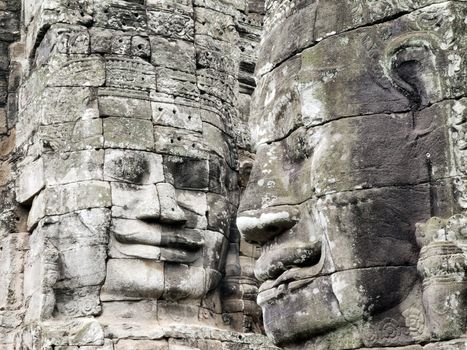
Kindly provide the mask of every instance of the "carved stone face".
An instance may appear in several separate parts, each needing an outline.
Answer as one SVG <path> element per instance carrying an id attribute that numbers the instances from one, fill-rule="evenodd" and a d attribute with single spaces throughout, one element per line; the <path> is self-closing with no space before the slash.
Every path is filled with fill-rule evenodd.
<path id="1" fill-rule="evenodd" d="M 256 161 L 240 208 L 237 225 L 247 240 L 260 242 L 264 248 L 255 268 L 256 276 L 263 281 L 258 300 L 263 309 L 266 332 L 278 343 L 292 345 L 340 331 L 340 346 L 368 347 L 407 344 L 423 336 L 424 332 L 407 328 L 409 314 L 423 314 L 420 301 L 416 301 L 418 278 L 416 270 L 419 249 L 415 239 L 415 224 L 436 215 L 447 216 L 460 209 L 452 194 L 458 190 L 463 172 L 454 158 L 455 150 L 451 149 L 453 134 L 448 130 L 455 120 L 465 114 L 465 100 L 451 100 L 466 93 L 458 75 L 465 74 L 466 66 L 459 56 L 467 42 L 452 32 L 461 28 L 466 6 L 449 3 L 431 6 L 389 22 L 346 33 L 337 33 L 331 22 L 338 28 L 345 24 L 327 19 L 314 24 L 318 32 L 326 26 L 329 37 L 267 71 L 281 57 L 287 57 L 287 46 L 281 54 L 266 48 L 259 66 L 261 77 L 257 89 L 251 126 L 257 145 Z M 396 325 L 398 335 L 386 334 L 388 319 Z M 315 4 L 296 10 L 304 17 Z M 279 32 L 272 29 L 266 40 L 275 41 Z M 284 28 L 295 28 L 292 22 Z"/>
<path id="2" fill-rule="evenodd" d="M 219 283 L 221 275 L 220 270 L 228 236 L 229 214 L 232 210 L 226 197 L 216 196 L 217 205 L 225 210 L 225 218 L 220 220 L 221 227 L 208 226 L 208 202 L 213 203 L 213 194 L 205 194 L 209 189 L 209 169 L 210 159 L 215 161 L 215 156 L 210 157 L 217 145 L 211 143 L 207 135 L 185 132 L 157 124 L 154 128 L 156 148 L 166 150 L 158 153 L 143 145 L 142 150 L 111 148 L 105 150 L 104 169 L 104 179 L 110 181 L 112 202 L 112 217 L 110 229 L 110 248 L 106 282 L 103 288 L 102 300 L 121 300 L 145 298 L 174 301 L 184 299 L 200 300 Z M 202 125 L 198 109 L 191 107 L 178 106 L 174 104 L 154 102 L 152 108 L 158 122 L 164 123 L 164 119 L 184 119 L 187 124 L 201 131 Z M 104 138 L 106 138 L 105 127 L 110 127 L 108 137 L 118 136 L 118 124 L 128 122 L 123 118 L 113 117 L 104 121 Z M 141 276 L 150 276 L 147 280 Z M 146 142 L 148 138 L 140 138 Z M 216 208 L 212 212 L 217 215 Z"/>
<path id="3" fill-rule="evenodd" d="M 30 140 L 29 154 L 20 168 L 17 197 L 20 202 L 32 204 L 28 221 L 32 236 L 32 248 L 26 273 L 47 279 L 45 291 L 36 301 L 42 306 L 29 308 L 44 313 L 30 317 L 49 317 L 54 312 L 61 316 L 84 316 L 100 314 L 102 306 L 116 302 L 161 300 L 167 303 L 182 301 L 187 305 L 200 306 L 202 299 L 219 283 L 226 253 L 230 222 L 235 210 L 236 183 L 234 170 L 235 155 L 232 139 L 220 129 L 227 121 L 227 115 L 203 106 L 203 102 L 180 98 L 176 101 L 167 95 L 148 91 L 154 87 L 154 66 L 139 58 L 89 56 L 84 58 L 58 57 L 57 64 L 61 67 L 48 75 L 47 85 L 31 110 L 42 110 L 45 117 Z M 19 128 L 27 135 L 28 123 L 26 110 Z M 32 298 L 40 281 L 36 279 L 27 293 Z"/>

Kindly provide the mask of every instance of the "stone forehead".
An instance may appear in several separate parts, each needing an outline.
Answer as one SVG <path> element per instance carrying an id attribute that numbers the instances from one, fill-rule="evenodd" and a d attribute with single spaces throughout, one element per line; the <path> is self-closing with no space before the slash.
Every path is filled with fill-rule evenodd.
<path id="1" fill-rule="evenodd" d="M 373 25 L 361 30 L 334 32 L 328 36 L 308 45 L 303 44 L 298 54 L 278 63 L 277 67 L 261 75 L 254 98 L 250 121 L 253 139 L 257 144 L 281 139 L 300 126 L 312 127 L 340 118 L 385 113 L 399 113 L 409 111 L 412 107 L 399 84 L 400 79 L 390 72 L 390 65 L 396 64 L 394 59 L 404 51 L 405 58 L 425 60 L 425 68 L 431 65 L 431 71 L 424 72 L 423 81 L 424 89 L 421 104 L 426 105 L 435 103 L 447 98 L 454 98 L 462 95 L 463 86 L 462 77 L 466 69 L 465 62 L 460 58 L 460 54 L 465 48 L 466 42 L 463 38 L 463 7 L 453 3 L 435 5 L 403 15 L 392 21 Z M 273 31 L 267 38 L 278 40 Z M 432 22 L 439 20 L 438 26 L 433 29 Z"/>

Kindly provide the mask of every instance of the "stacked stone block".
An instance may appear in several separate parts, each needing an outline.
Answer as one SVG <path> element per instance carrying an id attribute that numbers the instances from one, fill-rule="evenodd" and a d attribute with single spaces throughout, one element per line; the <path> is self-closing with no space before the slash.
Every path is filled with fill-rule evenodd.
<path id="1" fill-rule="evenodd" d="M 167 349 L 255 349 L 272 347 L 262 336 L 238 334 L 235 330 L 260 331 L 258 309 L 242 306 L 243 294 L 234 295 L 241 307 L 224 308 L 219 287 L 225 268 L 225 259 L 232 247 L 231 224 L 239 199 L 238 152 L 240 138 L 235 126 L 244 123 L 238 112 L 241 52 L 239 22 L 249 11 L 245 2 L 189 1 L 44 1 L 23 2 L 22 39 L 16 60 L 21 63 L 16 150 L 19 156 L 15 198 L 27 212 L 26 232 L 21 251 L 24 270 L 22 313 L 17 324 L 15 344 L 28 349 L 123 349 L 129 347 Z M 245 327 L 241 317 L 250 317 L 255 326 Z M 252 29 L 257 37 L 261 26 L 257 23 Z M 250 50 L 248 60 L 254 59 Z"/>
<path id="2" fill-rule="evenodd" d="M 16 114 L 15 109 L 15 94 L 17 86 L 14 71 L 14 64 L 10 59 L 14 54 L 12 43 L 19 38 L 20 1 L 5 0 L 0 2 L 0 265 L 1 275 L 0 282 L 3 288 L 0 294 L 0 344 L 12 344 L 14 329 L 21 323 L 20 313 L 22 297 L 22 261 L 25 251 L 24 247 L 28 238 L 24 235 L 11 234 L 21 230 L 22 225 L 14 195 L 14 183 L 15 161 L 14 151 Z"/>
<path id="3" fill-rule="evenodd" d="M 250 128 L 256 148 L 256 157 L 240 208 L 238 226 L 248 241 L 260 243 L 262 247 L 255 269 L 256 275 L 262 282 L 257 302 L 262 306 L 266 334 L 279 345 L 289 349 L 424 348 L 465 347 L 465 238 L 462 233 L 465 199 L 463 149 L 465 109 L 465 29 L 466 6 L 464 1 L 307 1 L 266 0 L 264 30 L 257 66 L 258 83 L 252 103 Z M 416 224 L 425 223 L 434 229 L 417 243 Z M 454 339 L 452 343 L 436 343 Z"/>

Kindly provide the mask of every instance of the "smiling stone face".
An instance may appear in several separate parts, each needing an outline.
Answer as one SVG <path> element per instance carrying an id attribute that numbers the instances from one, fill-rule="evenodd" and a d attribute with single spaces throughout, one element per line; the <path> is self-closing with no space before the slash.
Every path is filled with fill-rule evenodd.
<path id="1" fill-rule="evenodd" d="M 38 38 L 30 74 L 20 89 L 17 148 L 23 157 L 18 171 L 17 200 L 29 209 L 28 226 L 32 242 L 26 270 L 30 281 L 26 289 L 26 298 L 30 299 L 28 320 L 92 316 L 113 321 L 125 318 L 129 303 L 142 308 L 129 317 L 134 320 L 178 320 L 204 318 L 202 322 L 219 322 L 220 302 L 205 299 L 219 285 L 229 245 L 230 226 L 238 201 L 236 144 L 232 129 L 235 100 L 238 90 L 236 77 L 240 57 L 235 56 L 229 73 L 224 66 L 219 73 L 208 58 L 197 66 L 197 55 L 207 55 L 220 41 L 237 53 L 238 32 L 229 30 L 234 17 L 226 15 L 211 24 L 222 28 L 213 34 L 216 38 L 200 36 L 196 45 L 194 41 L 194 11 L 207 18 L 201 26 L 209 32 L 209 25 L 204 26 L 214 11 L 183 2 L 154 3 L 148 6 L 133 2 L 111 0 L 83 8 L 85 24 L 92 17 L 95 25 L 88 27 L 63 9 L 63 17 L 45 16 L 50 26 L 32 20 L 27 36 L 30 41 L 37 39 L 34 25 L 44 26 L 44 37 Z M 50 13 L 50 2 L 45 1 L 36 11 Z M 78 22 L 68 25 L 66 14 Z"/>
<path id="2" fill-rule="evenodd" d="M 51 255 L 63 281 L 54 284 L 50 291 L 51 303 L 46 314 L 50 315 L 55 299 L 59 310 L 65 314 L 88 315 L 101 313 L 100 299 L 104 304 L 104 317 L 107 302 L 153 300 L 172 302 L 189 299 L 188 304 L 199 305 L 208 292 L 217 286 L 220 280 L 229 234 L 229 224 L 234 211 L 235 197 L 229 197 L 228 191 L 235 196 L 234 179 L 235 174 L 229 167 L 234 158 L 230 140 L 210 124 L 203 127 L 200 117 L 202 110 L 194 104 L 190 107 L 178 106 L 174 103 L 124 98 L 105 88 L 101 88 L 93 101 L 84 100 L 92 109 L 94 118 L 82 121 L 88 125 L 102 118 L 102 131 L 95 149 L 77 134 L 70 144 L 67 139 L 60 140 L 54 135 L 66 133 L 65 125 L 55 125 L 47 135 L 41 134 L 34 142 L 52 146 L 42 149 L 41 157 L 32 162 L 26 161 L 18 182 L 18 199 L 26 203 L 32 203 L 28 224 L 38 245 L 48 241 L 52 248 Z M 158 117 L 164 109 L 170 112 L 170 122 L 185 119 L 187 130 L 162 126 Z M 92 300 L 93 308 L 76 310 L 72 305 L 82 305 L 83 299 Z M 89 266 L 82 270 L 74 268 L 81 263 L 82 254 L 89 256 Z M 51 107 L 60 102 L 50 98 L 42 108 L 53 111 Z M 117 108 L 123 106 L 135 106 L 135 114 Z M 93 290 L 83 295 L 75 290 Z M 69 220 L 66 233 L 61 231 Z M 126 90 L 119 90 L 119 95 L 124 95 Z M 114 101 L 109 109 L 109 97 Z M 136 94 L 131 89 L 125 94 Z M 99 286 L 106 279 L 101 291 Z M 36 259 L 31 257 L 32 266 Z"/>
<path id="3" fill-rule="evenodd" d="M 175 301 L 182 299 L 200 300 L 213 288 L 218 284 L 221 275 L 222 253 L 227 243 L 228 233 L 222 233 L 220 227 L 208 227 L 208 195 L 204 192 L 209 175 L 209 158 L 214 146 L 200 137 L 199 142 L 186 145 L 186 135 L 169 134 L 170 129 L 155 126 L 158 139 L 166 138 L 170 143 L 178 142 L 187 152 L 199 152 L 194 155 L 199 163 L 197 169 L 202 171 L 191 174 L 191 169 L 183 169 L 190 180 L 181 186 L 172 179 L 180 175 L 176 165 L 172 166 L 176 156 L 169 157 L 151 150 L 139 150 L 110 148 L 105 150 L 104 163 L 104 179 L 110 181 L 112 202 L 111 215 L 109 260 L 107 264 L 107 278 L 102 293 L 101 300 L 110 301 L 145 298 Z M 158 282 L 150 288 L 144 282 L 145 275 Z M 191 284 L 183 283 L 187 276 L 191 276 Z M 183 165 L 186 158 L 178 158 L 178 164 Z M 170 110 L 172 120 L 178 118 Z M 218 199 L 227 205 L 229 201 Z M 150 264 L 142 262 L 149 259 Z M 142 277 L 139 283 L 137 275 Z"/>
<path id="4" fill-rule="evenodd" d="M 263 309 L 266 331 L 271 338 L 288 348 L 333 349 L 405 345 L 428 339 L 428 330 L 421 300 L 419 278 L 416 267 L 420 251 L 415 238 L 415 225 L 435 215 L 445 217 L 460 211 L 463 203 L 461 192 L 464 170 L 455 159 L 456 149 L 451 143 L 458 137 L 450 129 L 454 120 L 465 117 L 465 89 L 458 75 L 465 74 L 465 62 L 459 60 L 459 53 L 466 48 L 466 42 L 457 31 L 464 27 L 465 5 L 449 2 L 424 8 L 390 21 L 343 33 L 351 20 L 333 21 L 319 17 L 332 5 L 315 3 L 295 8 L 281 8 L 289 16 L 283 20 L 275 3 L 271 6 L 266 41 L 274 42 L 296 24 L 310 23 L 309 32 L 315 31 L 315 43 L 292 42 L 299 48 L 265 46 L 260 61 L 260 76 L 254 102 L 251 127 L 257 146 L 256 160 L 240 207 L 237 224 L 246 239 L 262 243 L 262 253 L 255 267 L 256 276 L 263 282 L 258 300 Z M 387 4 L 384 11 L 404 10 L 402 5 Z M 335 5 L 338 14 L 346 11 L 346 1 Z M 299 21 L 313 12 L 317 22 Z M 413 318 L 419 320 L 420 328 L 408 327 Z M 323 27 L 327 28 L 327 38 L 320 37 Z M 353 8 L 348 17 L 355 16 L 359 9 Z M 289 52 L 302 52 L 284 60 Z M 363 17 L 370 24 L 375 19 Z"/>

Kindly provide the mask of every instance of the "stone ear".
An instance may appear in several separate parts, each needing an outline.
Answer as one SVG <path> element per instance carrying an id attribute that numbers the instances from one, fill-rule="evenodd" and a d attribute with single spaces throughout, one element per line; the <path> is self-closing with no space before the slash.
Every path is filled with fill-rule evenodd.
<path id="1" fill-rule="evenodd" d="M 443 67 L 441 62 L 442 58 L 442 53 L 437 44 L 436 39 L 427 33 L 409 33 L 411 34 L 399 37 L 390 42 L 385 51 L 382 62 L 384 71 L 386 75 L 394 86 L 410 101 L 411 110 L 418 110 L 442 99 L 443 92 L 440 79 L 442 73 L 439 68 Z"/>

